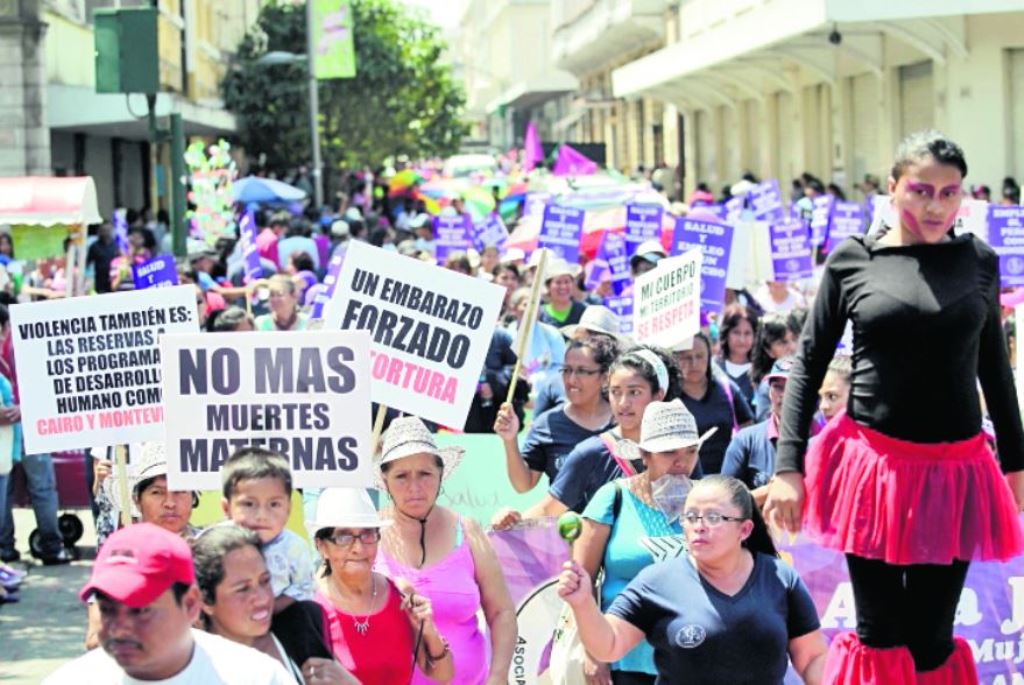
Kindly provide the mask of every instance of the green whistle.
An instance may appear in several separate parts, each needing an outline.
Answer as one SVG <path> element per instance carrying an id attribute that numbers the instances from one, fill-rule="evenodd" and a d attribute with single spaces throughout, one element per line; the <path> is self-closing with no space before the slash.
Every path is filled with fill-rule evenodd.
<path id="1" fill-rule="evenodd" d="M 581 535 L 582 529 L 582 519 L 577 513 L 570 511 L 563 514 L 558 518 L 557 525 L 560 537 L 571 545 Z"/>

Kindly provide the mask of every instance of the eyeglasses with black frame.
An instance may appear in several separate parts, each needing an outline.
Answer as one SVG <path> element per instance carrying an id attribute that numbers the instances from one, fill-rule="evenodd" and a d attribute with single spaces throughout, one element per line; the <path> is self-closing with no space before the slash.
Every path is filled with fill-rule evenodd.
<path id="1" fill-rule="evenodd" d="M 713 511 L 700 515 L 692 511 L 684 513 L 682 517 L 682 524 L 689 526 L 695 526 L 697 522 L 702 520 L 710 529 L 719 526 L 725 522 L 741 522 L 748 519 L 740 517 L 729 516 Z"/>
<path id="2" fill-rule="evenodd" d="M 379 529 L 374 528 L 363 530 L 357 534 L 343 532 L 333 534 L 325 538 L 340 547 L 349 547 L 358 539 L 365 545 L 375 544 L 380 540 L 381 534 Z"/>

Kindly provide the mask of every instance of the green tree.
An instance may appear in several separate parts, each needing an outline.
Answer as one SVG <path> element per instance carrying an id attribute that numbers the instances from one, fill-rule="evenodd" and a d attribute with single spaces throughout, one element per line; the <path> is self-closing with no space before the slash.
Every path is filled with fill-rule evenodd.
<path id="1" fill-rule="evenodd" d="M 453 155 L 468 129 L 461 116 L 466 101 L 460 85 L 453 80 L 449 66 L 438 62 L 445 47 L 437 29 L 391 0 L 352 0 L 357 75 L 353 79 L 319 81 L 321 145 L 327 179 L 339 168 L 380 164 L 386 157 L 404 155 L 414 158 Z M 308 125 L 308 97 L 306 64 L 262 65 L 255 62 L 269 50 L 306 54 L 305 5 L 277 0 L 263 6 L 255 28 L 243 39 L 222 86 L 226 106 L 240 118 L 240 140 L 251 157 L 265 156 L 265 167 L 282 171 L 311 159 Z"/>

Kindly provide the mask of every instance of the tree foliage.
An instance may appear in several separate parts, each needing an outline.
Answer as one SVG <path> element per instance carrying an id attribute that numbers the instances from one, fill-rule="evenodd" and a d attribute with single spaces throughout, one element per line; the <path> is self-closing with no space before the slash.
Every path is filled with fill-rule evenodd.
<path id="1" fill-rule="evenodd" d="M 415 158 L 454 154 L 467 128 L 460 117 L 466 100 L 459 84 L 452 79 L 450 67 L 439 62 L 444 46 L 437 29 L 391 0 L 352 0 L 357 77 L 319 81 L 321 148 L 327 177 L 338 168 L 380 164 L 386 157 L 404 155 Z M 265 167 L 282 171 L 310 160 L 307 66 L 302 62 L 279 65 L 261 65 L 255 61 L 270 50 L 306 54 L 305 4 L 277 0 L 263 6 L 255 28 L 242 41 L 222 86 L 226 106 L 241 119 L 241 141 L 251 157 L 265 155 Z"/>

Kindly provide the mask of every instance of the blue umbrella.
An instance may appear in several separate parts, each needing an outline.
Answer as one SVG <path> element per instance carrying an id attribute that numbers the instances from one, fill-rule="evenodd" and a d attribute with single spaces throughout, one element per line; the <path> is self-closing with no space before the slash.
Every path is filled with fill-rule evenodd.
<path id="1" fill-rule="evenodd" d="M 232 185 L 232 192 L 235 202 L 240 203 L 292 202 L 304 200 L 308 195 L 304 190 L 277 180 L 253 176 L 249 176 L 236 181 Z"/>

